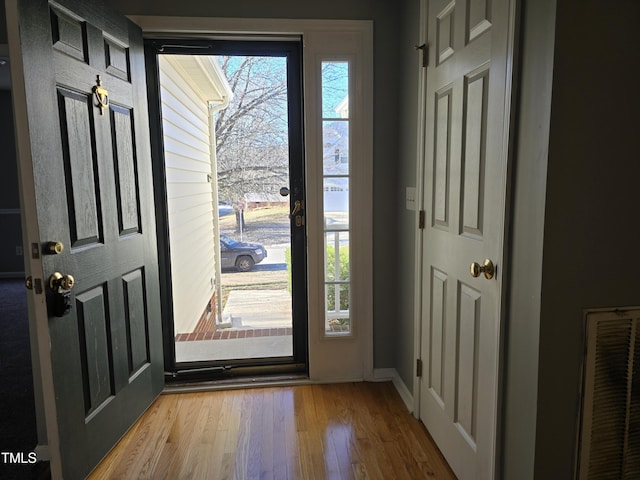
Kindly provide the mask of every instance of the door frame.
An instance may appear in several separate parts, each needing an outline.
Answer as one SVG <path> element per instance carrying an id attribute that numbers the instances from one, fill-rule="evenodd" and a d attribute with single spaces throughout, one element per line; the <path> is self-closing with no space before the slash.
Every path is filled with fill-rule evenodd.
<path id="1" fill-rule="evenodd" d="M 353 381 L 373 379 L 373 209 L 372 205 L 373 111 L 373 26 L 371 21 L 359 20 L 316 20 L 141 16 L 132 15 L 127 17 L 142 28 L 144 38 L 176 35 L 186 39 L 228 35 L 235 36 L 267 35 L 275 39 L 280 35 L 301 37 L 303 46 L 303 117 L 305 145 L 304 150 L 306 192 L 307 232 L 308 343 L 308 371 L 310 381 Z M 345 48 L 345 43 L 337 44 L 335 39 L 341 36 L 349 45 L 343 54 L 357 57 L 358 69 L 356 74 L 359 87 L 355 92 L 358 98 L 356 105 L 361 109 L 361 131 L 359 136 L 354 138 L 362 147 L 355 173 L 351 197 L 352 212 L 359 212 L 352 217 L 354 242 L 358 245 L 352 261 L 352 269 L 359 282 L 352 284 L 352 306 L 354 321 L 357 327 L 352 336 L 331 338 L 324 335 L 324 275 L 323 265 L 317 259 L 324 255 L 322 237 L 322 187 L 319 183 L 318 166 L 322 164 L 321 152 L 314 148 L 320 108 L 318 104 L 320 85 L 313 66 L 321 59 L 336 57 L 336 49 Z M 161 298 L 166 294 L 161 287 Z"/>
<path id="2" fill-rule="evenodd" d="M 504 194 L 504 209 L 501 221 L 503 233 L 503 242 L 501 246 L 502 259 L 500 268 L 501 272 L 500 311 L 498 323 L 499 336 L 497 361 L 496 430 L 494 449 L 494 473 L 499 474 L 501 466 L 497 459 L 502 444 L 502 421 L 504 414 L 500 407 L 503 402 L 505 350 L 505 330 L 508 322 L 507 313 L 507 301 L 509 284 L 510 242 L 509 220 L 511 213 L 511 189 L 513 172 L 514 152 L 517 87 L 518 36 L 520 20 L 520 0 L 508 0 L 510 7 L 508 31 L 506 81 L 505 117 L 503 138 L 506 155 Z M 430 308 L 429 299 L 423 296 L 424 278 L 426 273 L 423 267 L 424 252 L 423 245 L 425 230 L 421 228 L 416 228 L 414 239 L 415 264 L 414 269 L 414 340 L 413 415 L 420 420 L 421 385 L 425 377 L 418 375 L 418 363 L 422 372 L 428 369 L 422 360 L 423 315 Z M 425 188 L 426 138 L 427 66 L 423 66 L 421 54 L 416 66 L 418 73 L 418 104 L 417 121 L 416 176 L 417 180 L 416 199 L 415 225 L 419 225 L 421 215 L 425 215 Z M 429 0 L 420 0 L 418 48 L 428 47 L 428 23 L 427 19 Z M 434 61 L 427 55 L 428 61 Z"/>
<path id="3" fill-rule="evenodd" d="M 290 220 L 292 255 L 292 265 L 298 264 L 291 272 L 293 285 L 304 286 L 303 290 L 292 290 L 293 340 L 293 358 L 271 357 L 267 359 L 210 360 L 177 362 L 174 325 L 173 287 L 166 168 L 164 141 L 159 59 L 163 55 L 182 55 L 187 56 L 210 55 L 253 56 L 274 56 L 287 59 L 287 94 L 289 153 L 289 175 L 292 201 L 296 198 L 304 201 L 304 138 L 302 130 L 302 39 L 297 36 L 273 39 L 267 37 L 217 38 L 196 39 L 192 37 L 185 38 L 169 35 L 155 36 L 145 39 L 145 55 L 150 113 L 150 125 L 154 163 L 153 168 L 155 195 L 160 200 L 155 206 L 158 234 L 159 265 L 161 274 L 162 294 L 161 303 L 164 333 L 163 337 L 165 366 L 168 381 L 184 373 L 207 380 L 213 375 L 229 373 L 252 374 L 257 370 L 266 372 L 306 372 L 307 359 L 307 331 L 306 260 L 304 226 L 300 229 Z M 221 261 L 216 233 L 216 260 Z M 217 197 L 217 182 L 212 183 L 213 195 Z M 219 281 L 219 264 L 215 280 Z M 214 232 L 219 229 L 214 220 Z M 216 285 L 216 295 L 220 290 L 220 285 Z M 212 158 L 216 158 L 216 152 L 212 152 Z"/>

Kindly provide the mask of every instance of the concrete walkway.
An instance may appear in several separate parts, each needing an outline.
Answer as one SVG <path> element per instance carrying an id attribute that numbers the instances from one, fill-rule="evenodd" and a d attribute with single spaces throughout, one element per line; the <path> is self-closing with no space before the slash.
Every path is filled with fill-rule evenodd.
<path id="1" fill-rule="evenodd" d="M 293 356 L 293 336 L 274 336 L 254 338 L 197 341 L 185 342 L 175 342 L 177 362 L 206 361 L 227 360 L 289 356 Z"/>
<path id="2" fill-rule="evenodd" d="M 223 323 L 231 323 L 231 328 L 259 328 L 292 327 L 291 294 L 286 290 L 232 290 L 227 300 L 222 315 Z"/>
<path id="3" fill-rule="evenodd" d="M 223 313 L 223 321 L 231 327 L 222 330 L 240 330 L 292 327 L 291 296 L 287 290 L 232 290 L 228 298 Z M 293 352 L 292 335 L 275 336 L 271 335 L 262 337 L 176 342 L 176 358 L 177 362 L 228 360 L 252 358 L 263 358 L 285 356 L 291 356 Z"/>

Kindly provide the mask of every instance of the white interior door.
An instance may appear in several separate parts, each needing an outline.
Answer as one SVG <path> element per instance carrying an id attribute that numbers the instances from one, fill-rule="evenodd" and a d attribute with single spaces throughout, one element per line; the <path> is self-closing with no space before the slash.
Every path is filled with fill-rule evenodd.
<path id="1" fill-rule="evenodd" d="M 509 0 L 469 0 L 465 2 L 434 0 L 423 3 L 422 21 L 426 23 L 430 56 L 426 77 L 426 114 L 424 184 L 426 223 L 423 238 L 423 297 L 421 355 L 424 367 L 420 390 L 420 416 L 457 476 L 462 479 L 494 478 L 495 464 L 501 307 L 506 180 L 508 152 L 508 130 L 513 28 L 513 2 Z M 485 259 L 491 260 L 495 269 L 492 276 L 482 270 Z M 470 267 L 475 261 L 478 277 L 473 277 Z"/>

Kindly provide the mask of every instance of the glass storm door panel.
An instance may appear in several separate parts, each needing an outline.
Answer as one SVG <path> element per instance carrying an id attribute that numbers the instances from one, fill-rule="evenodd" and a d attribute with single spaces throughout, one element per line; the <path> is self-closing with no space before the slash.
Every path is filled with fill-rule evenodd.
<path id="1" fill-rule="evenodd" d="M 302 131 L 300 45 L 298 41 L 280 42 L 215 41 L 181 47 L 157 47 L 161 117 L 167 211 L 169 269 L 171 281 L 172 340 L 176 369 L 241 367 L 281 365 L 305 368 L 307 341 L 305 226 Z"/>

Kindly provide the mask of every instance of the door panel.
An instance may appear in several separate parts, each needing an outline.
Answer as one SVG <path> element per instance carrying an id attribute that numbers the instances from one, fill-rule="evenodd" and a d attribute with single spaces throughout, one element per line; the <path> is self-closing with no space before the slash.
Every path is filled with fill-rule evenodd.
<path id="1" fill-rule="evenodd" d="M 166 222 L 168 233 L 161 248 L 168 261 L 163 268 L 171 272 L 164 308 L 167 312 L 165 351 L 167 371 L 205 378 L 224 375 L 254 374 L 256 366 L 262 371 L 306 371 L 308 344 L 304 157 L 302 127 L 301 40 L 231 39 L 222 40 L 156 39 L 146 41 L 148 70 L 158 77 L 152 95 L 157 94 L 157 126 L 158 185 L 167 200 L 166 210 L 159 215 Z"/>
<path id="2" fill-rule="evenodd" d="M 495 454 L 497 419 L 500 310 L 507 158 L 508 113 L 511 19 L 511 0 L 502 0 L 489 3 L 483 0 L 456 2 L 434 0 L 428 2 L 427 15 L 422 17 L 427 24 L 428 42 L 435 50 L 435 60 L 426 70 L 425 197 L 428 222 L 423 237 L 423 259 L 425 307 L 423 314 L 422 356 L 428 375 L 421 380 L 420 416 L 459 478 L 493 478 L 495 471 Z M 470 276 L 470 263 L 481 263 L 488 258 L 498 265 L 497 274 L 492 279 Z"/>
<path id="3" fill-rule="evenodd" d="M 433 221 L 434 225 L 447 229 L 449 225 L 449 179 L 451 152 L 450 112 L 451 106 L 451 89 L 447 87 L 442 91 L 437 93 L 435 105 L 436 112 L 434 116 L 435 120 L 434 163 L 435 161 L 433 180 L 434 184 L 433 191 Z"/>
<path id="4" fill-rule="evenodd" d="M 7 1 L 11 53 L 22 58 L 21 67 L 13 70 L 22 197 L 31 254 L 27 270 L 44 289 L 30 292 L 40 343 L 41 370 L 45 376 L 44 395 L 53 476 L 80 478 L 86 476 L 155 398 L 163 387 L 162 347 L 155 230 L 141 32 L 124 18 L 109 12 L 101 2 L 59 2 Z M 57 287 L 49 287 L 49 276 L 55 272 L 72 275 L 76 281 L 70 292 L 70 313 L 56 317 Z M 60 242 L 65 246 L 60 254 L 49 254 L 48 242 Z M 94 90 L 98 85 L 108 90 L 108 99 L 101 97 L 103 109 Z"/>
<path id="5" fill-rule="evenodd" d="M 464 92 L 463 137 L 464 141 L 462 163 L 463 176 L 462 195 L 461 231 L 463 235 L 481 239 L 483 222 L 485 157 L 487 92 L 488 71 L 487 67 L 482 67 L 479 72 L 464 77 Z"/>

